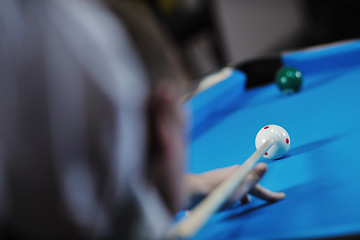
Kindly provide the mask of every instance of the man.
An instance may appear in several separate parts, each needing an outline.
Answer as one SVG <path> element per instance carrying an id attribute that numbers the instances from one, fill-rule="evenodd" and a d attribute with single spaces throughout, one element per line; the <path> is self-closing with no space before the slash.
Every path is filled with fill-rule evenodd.
<path id="1" fill-rule="evenodd" d="M 237 167 L 235 166 L 202 174 L 184 176 L 182 154 L 183 150 L 182 127 L 183 123 L 178 90 L 181 81 L 176 80 L 186 76 L 178 67 L 176 59 L 169 51 L 150 51 L 160 43 L 166 50 L 167 44 L 150 22 L 139 22 L 138 27 L 145 28 L 137 34 L 144 34 L 145 39 L 138 38 L 124 13 L 119 21 L 114 18 L 100 5 L 93 1 L 49 0 L 28 1 L 18 0 L 1 0 L 0 5 L 0 113 L 0 239 L 161 239 L 168 229 L 172 214 L 182 206 L 187 195 L 206 195 Z M 249 175 L 231 200 L 236 200 L 264 174 L 267 166 L 260 164 Z M 256 185 L 251 191 L 256 195 L 272 201 L 284 198 L 283 194 L 271 193 Z M 114 8 L 121 10 L 122 6 L 108 5 Z M 159 62 L 152 65 L 154 57 Z"/>

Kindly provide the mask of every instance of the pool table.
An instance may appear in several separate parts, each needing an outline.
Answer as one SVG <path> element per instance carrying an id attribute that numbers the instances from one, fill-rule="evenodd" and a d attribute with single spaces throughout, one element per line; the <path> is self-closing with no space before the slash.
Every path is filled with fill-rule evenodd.
<path id="1" fill-rule="evenodd" d="M 192 239 L 278 239 L 331 238 L 360 235 L 360 40 L 351 41 L 280 54 L 276 64 L 298 68 L 303 73 L 303 81 L 301 91 L 292 95 L 283 95 L 273 82 L 273 76 L 268 76 L 267 84 L 251 87 L 250 79 L 255 79 L 239 67 L 232 69 L 225 79 L 190 99 L 184 106 L 190 117 L 186 130 L 189 139 L 187 172 L 197 173 L 242 163 L 255 151 L 255 136 L 260 129 L 269 124 L 280 125 L 288 131 L 291 139 L 291 146 L 287 156 L 277 160 L 268 160 L 264 158 L 260 160 L 268 164 L 268 171 L 259 183 L 272 190 L 286 193 L 286 199 L 271 204 L 259 199 L 253 198 L 251 202 L 245 205 L 238 204 L 213 215 L 205 226 Z M 261 73 L 264 69 L 255 66 L 255 70 Z"/>

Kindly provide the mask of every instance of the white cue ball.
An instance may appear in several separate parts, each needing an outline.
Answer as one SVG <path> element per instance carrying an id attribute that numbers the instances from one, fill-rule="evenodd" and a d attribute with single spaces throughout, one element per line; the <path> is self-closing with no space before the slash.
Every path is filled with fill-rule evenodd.
<path id="1" fill-rule="evenodd" d="M 289 135 L 284 128 L 281 127 L 276 125 L 267 125 L 260 130 L 257 135 L 255 141 L 256 148 L 258 149 L 267 139 L 272 138 L 276 141 L 275 142 L 271 148 L 263 155 L 264 158 L 271 159 L 277 159 L 282 157 L 288 152 L 290 145 L 290 139 Z"/>

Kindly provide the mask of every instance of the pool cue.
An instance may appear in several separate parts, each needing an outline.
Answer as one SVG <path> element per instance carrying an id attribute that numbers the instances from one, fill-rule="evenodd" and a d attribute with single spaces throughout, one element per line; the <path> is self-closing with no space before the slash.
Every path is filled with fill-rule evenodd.
<path id="1" fill-rule="evenodd" d="M 220 70 L 214 73 L 208 75 L 202 78 L 195 80 L 194 81 L 185 92 L 181 98 L 181 102 L 185 102 L 187 100 L 204 91 L 221 82 L 228 78 L 232 73 L 233 72 L 233 68 L 229 67 L 225 67 Z"/>
<path id="2" fill-rule="evenodd" d="M 190 215 L 184 218 L 174 225 L 170 232 L 170 237 L 181 238 L 189 238 L 195 235 L 199 230 L 206 222 L 215 211 L 217 211 L 226 200 L 235 190 L 243 180 L 247 174 L 261 157 L 275 142 L 274 138 L 270 138 L 263 143 L 246 161 L 217 187 L 201 202 L 192 210 Z"/>

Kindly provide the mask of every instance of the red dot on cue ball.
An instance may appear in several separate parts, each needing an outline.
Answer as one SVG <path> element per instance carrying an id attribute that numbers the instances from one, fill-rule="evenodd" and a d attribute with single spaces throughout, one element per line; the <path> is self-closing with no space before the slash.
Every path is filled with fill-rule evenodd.
<path id="1" fill-rule="evenodd" d="M 289 135 L 286 131 L 286 130 L 279 126 L 275 125 L 264 125 L 260 130 L 256 136 L 255 141 L 255 145 L 258 150 L 264 143 L 270 139 L 272 139 L 273 144 L 269 149 L 264 151 L 262 157 L 269 159 L 278 159 L 282 157 L 288 152 L 290 145 L 290 139 Z"/>

